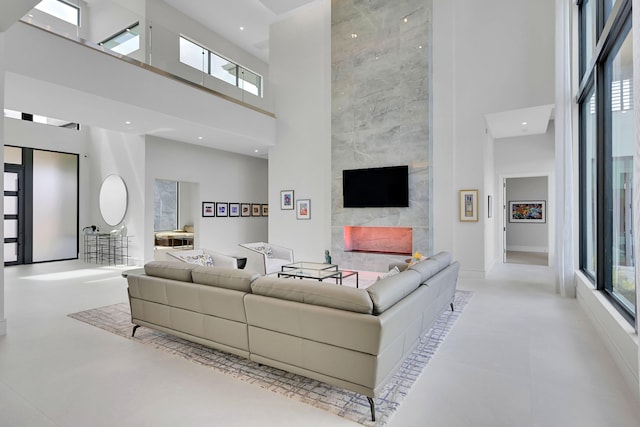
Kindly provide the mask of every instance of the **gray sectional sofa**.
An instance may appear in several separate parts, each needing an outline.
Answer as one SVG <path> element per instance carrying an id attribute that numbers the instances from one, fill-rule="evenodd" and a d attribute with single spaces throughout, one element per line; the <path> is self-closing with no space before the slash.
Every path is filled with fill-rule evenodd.
<path id="1" fill-rule="evenodd" d="M 134 335 L 138 326 L 146 326 L 195 342 L 244 357 L 256 362 L 315 379 L 365 395 L 371 407 L 372 419 L 375 420 L 375 398 L 419 342 L 420 337 L 430 329 L 441 312 L 453 303 L 459 267 L 457 262 L 452 263 L 450 254 L 442 252 L 418 263 L 398 274 L 379 280 L 366 289 L 356 289 L 331 283 L 264 276 L 241 270 L 219 267 L 205 267 L 170 261 L 154 261 L 145 265 L 145 274 L 127 276 Z"/>

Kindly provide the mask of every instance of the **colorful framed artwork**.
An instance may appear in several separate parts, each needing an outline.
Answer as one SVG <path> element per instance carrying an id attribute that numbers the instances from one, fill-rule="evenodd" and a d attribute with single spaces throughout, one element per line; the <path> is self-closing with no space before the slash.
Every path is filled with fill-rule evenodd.
<path id="1" fill-rule="evenodd" d="M 257 217 L 261 216 L 261 204 L 253 204 L 251 205 L 252 211 L 251 216 Z"/>
<path id="2" fill-rule="evenodd" d="M 310 199 L 301 199 L 296 201 L 296 218 L 298 219 L 305 220 L 310 219 L 311 215 L 310 208 Z"/>
<path id="3" fill-rule="evenodd" d="M 247 203 L 242 203 L 241 206 L 241 216 L 244 217 L 250 217 L 251 215 L 251 204 Z"/>
<path id="4" fill-rule="evenodd" d="M 534 200 L 532 201 L 509 201 L 509 223 L 546 223 L 546 200 Z"/>
<path id="5" fill-rule="evenodd" d="M 216 204 L 216 216 L 219 217 L 227 217 L 228 215 L 228 203 L 219 202 L 217 203 Z"/>
<path id="6" fill-rule="evenodd" d="M 213 202 L 202 202 L 202 217 L 214 217 L 215 215 L 215 203 Z"/>
<path id="7" fill-rule="evenodd" d="M 294 191 L 292 190 L 282 190 L 281 193 L 280 202 L 280 206 L 281 210 L 293 210 L 294 208 Z"/>
<path id="8" fill-rule="evenodd" d="M 268 204 L 262 204 L 261 207 L 261 215 L 264 217 L 268 217 L 268 215 L 269 209 Z"/>
<path id="9" fill-rule="evenodd" d="M 459 217 L 460 221 L 467 222 L 471 222 L 478 221 L 478 190 L 460 190 L 459 194 L 460 198 L 460 210 Z"/>
<path id="10" fill-rule="evenodd" d="M 240 204 L 238 203 L 229 203 L 228 212 L 230 217 L 239 217 L 240 215 Z"/>

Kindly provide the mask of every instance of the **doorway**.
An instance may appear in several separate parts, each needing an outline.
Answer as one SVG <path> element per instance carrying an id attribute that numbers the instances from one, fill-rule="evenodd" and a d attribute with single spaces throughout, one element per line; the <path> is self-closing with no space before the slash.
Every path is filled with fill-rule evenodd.
<path id="1" fill-rule="evenodd" d="M 24 230 L 25 220 L 24 197 L 24 167 L 21 165 L 9 164 L 5 164 L 4 179 L 4 261 L 5 265 L 15 265 L 22 264 L 24 259 Z"/>
<path id="2" fill-rule="evenodd" d="M 503 262 L 510 264 L 521 264 L 545 266 L 549 266 L 549 222 L 547 218 L 549 197 L 547 176 L 533 176 L 525 177 L 504 178 L 503 185 L 504 216 L 503 239 Z"/>

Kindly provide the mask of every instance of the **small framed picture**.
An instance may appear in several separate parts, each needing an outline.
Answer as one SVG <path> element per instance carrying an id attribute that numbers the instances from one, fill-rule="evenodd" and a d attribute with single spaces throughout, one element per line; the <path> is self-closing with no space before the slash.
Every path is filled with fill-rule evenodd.
<path id="1" fill-rule="evenodd" d="M 215 203 L 213 202 L 202 202 L 202 217 L 214 217 L 215 215 Z"/>
<path id="2" fill-rule="evenodd" d="M 268 204 L 262 204 L 261 207 L 261 215 L 264 217 L 268 217 L 268 215 L 269 209 Z"/>
<path id="3" fill-rule="evenodd" d="M 478 221 L 478 190 L 460 190 L 460 206 L 459 221 L 467 221 L 474 222 Z"/>
<path id="4" fill-rule="evenodd" d="M 310 219 L 311 214 L 310 209 L 310 199 L 300 199 L 296 201 L 296 215 L 297 219 L 305 220 Z"/>
<path id="5" fill-rule="evenodd" d="M 252 216 L 257 217 L 261 216 L 261 205 L 259 204 L 253 204 L 251 205 L 252 209 Z"/>
<path id="6" fill-rule="evenodd" d="M 241 206 L 241 216 L 244 217 L 250 217 L 251 215 L 251 204 L 247 203 L 242 203 Z"/>
<path id="7" fill-rule="evenodd" d="M 238 203 L 229 203 L 229 209 L 228 207 L 229 216 L 232 217 L 239 217 L 240 215 L 240 204 Z"/>
<path id="8" fill-rule="evenodd" d="M 293 210 L 294 208 L 294 191 L 292 190 L 282 190 L 281 193 L 280 202 L 280 206 L 281 210 Z"/>
<path id="9" fill-rule="evenodd" d="M 216 216 L 219 217 L 227 217 L 228 215 L 228 203 L 219 202 L 217 203 L 216 204 Z"/>

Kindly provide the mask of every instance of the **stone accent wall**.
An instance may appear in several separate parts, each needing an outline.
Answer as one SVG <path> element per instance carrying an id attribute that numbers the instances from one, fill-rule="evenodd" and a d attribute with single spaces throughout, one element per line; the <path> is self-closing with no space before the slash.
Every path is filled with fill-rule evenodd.
<path id="1" fill-rule="evenodd" d="M 432 253 L 432 229 L 431 110 L 431 46 L 432 0 L 332 0 L 332 261 L 345 268 L 379 271 L 386 271 L 389 262 L 407 257 L 378 254 L 344 252 L 343 229 L 344 225 L 413 227 L 413 248 L 424 253 Z M 344 208 L 342 197 L 342 170 L 350 169 L 402 165 L 409 165 L 409 184 L 410 208 Z"/>

